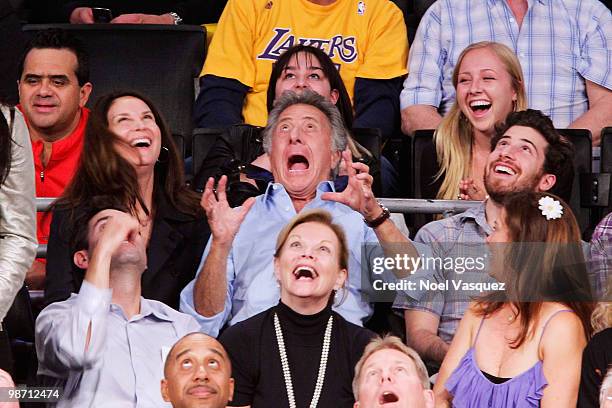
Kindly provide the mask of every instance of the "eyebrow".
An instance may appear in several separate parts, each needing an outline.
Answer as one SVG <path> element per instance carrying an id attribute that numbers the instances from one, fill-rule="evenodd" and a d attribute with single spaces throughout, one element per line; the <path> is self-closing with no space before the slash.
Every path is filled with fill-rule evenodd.
<path id="1" fill-rule="evenodd" d="M 101 222 L 109 219 L 109 216 L 105 216 L 103 217 L 102 217 L 96 220 L 96 221 L 92 227 L 94 228 Z"/>
<path id="2" fill-rule="evenodd" d="M 121 112 L 112 116 L 113 118 L 121 116 L 130 116 L 130 113 L 126 112 Z M 148 110 L 141 112 L 140 115 L 149 114 L 153 114 L 151 110 Z"/>
<path id="3" fill-rule="evenodd" d="M 56 79 L 60 79 L 70 81 L 69 77 L 68 76 L 63 74 L 51 75 L 43 75 L 33 74 L 29 73 L 24 76 L 24 79 L 40 79 L 45 78 Z"/>
<path id="4" fill-rule="evenodd" d="M 208 348 L 208 350 L 215 354 L 216 354 L 222 358 L 223 360 L 227 360 L 226 359 L 225 355 L 218 350 L 213 348 Z M 182 356 L 192 351 L 191 349 L 185 349 L 176 355 L 175 360 L 177 360 Z"/>
<path id="5" fill-rule="evenodd" d="M 494 73 L 498 73 L 497 72 L 495 69 L 491 68 L 484 68 L 477 71 L 481 73 L 486 71 L 490 71 Z M 460 75 L 471 75 L 471 72 L 469 71 L 461 71 L 457 74 Z"/>
<path id="6" fill-rule="evenodd" d="M 535 144 L 529 140 L 527 139 L 521 138 L 520 140 L 524 142 L 528 143 L 533 146 L 533 147 L 536 151 L 537 153 L 538 151 L 538 150 Z"/>
<path id="7" fill-rule="evenodd" d="M 283 71 L 292 70 L 296 70 L 300 68 L 299 66 L 289 65 L 287 65 L 283 70 Z M 312 65 L 310 66 L 306 66 L 306 69 L 313 70 L 319 70 L 323 71 L 322 67 L 316 66 L 317 65 Z"/>
<path id="8" fill-rule="evenodd" d="M 533 147 L 538 153 L 538 149 L 534 143 L 528 139 L 522 138 L 518 139 L 523 142 L 527 143 L 533 146 Z M 497 144 L 502 140 L 507 139 L 512 139 L 511 136 L 507 135 L 502 135 L 504 136 L 501 136 L 496 145 L 497 148 Z"/>
<path id="9" fill-rule="evenodd" d="M 295 237 L 299 239 L 301 239 L 301 236 L 298 234 L 291 234 L 287 237 L 287 241 L 288 240 L 293 237 Z M 333 241 L 325 239 L 322 240 L 318 242 L 321 243 L 326 243 L 333 244 Z"/>
<path id="10" fill-rule="evenodd" d="M 410 367 L 410 363 L 406 361 L 402 360 L 394 360 L 388 365 L 395 366 L 400 365 L 406 367 Z M 375 364 L 371 363 L 365 366 L 364 366 L 362 370 L 366 370 L 370 368 Z"/>

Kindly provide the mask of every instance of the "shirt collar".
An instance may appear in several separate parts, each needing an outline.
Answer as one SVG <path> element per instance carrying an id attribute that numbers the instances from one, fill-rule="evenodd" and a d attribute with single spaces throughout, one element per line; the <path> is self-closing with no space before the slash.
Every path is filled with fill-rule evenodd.
<path id="1" fill-rule="evenodd" d="M 471 208 L 457 215 L 458 220 L 463 223 L 470 220 L 474 221 L 488 236 L 492 233 L 492 228 L 488 223 L 486 219 L 486 214 L 485 210 L 486 206 L 486 200 L 479 205 Z"/>
<path id="2" fill-rule="evenodd" d="M 545 5 L 547 4 L 549 0 L 527 0 L 528 2 L 528 10 L 532 6 L 534 1 L 537 1 L 542 4 Z M 506 5 L 510 6 L 507 4 L 507 0 L 488 0 L 488 1 L 491 5 L 495 5 L 498 2 L 506 2 Z"/>
<path id="3" fill-rule="evenodd" d="M 281 183 L 269 182 L 265 192 L 263 195 L 263 201 L 265 202 L 269 199 L 273 199 L 274 195 L 283 192 L 288 195 L 284 187 Z M 320 195 L 326 192 L 336 192 L 334 185 L 332 181 L 327 180 L 320 183 L 317 188 L 315 199 L 320 199 Z"/>
<path id="4" fill-rule="evenodd" d="M 140 304 L 140 313 L 132 317 L 129 321 L 138 321 L 146 318 L 152 315 L 156 318 L 160 320 L 171 322 L 174 321 L 158 306 L 156 301 L 152 301 L 141 297 Z M 120 313 L 125 319 L 125 314 L 122 309 L 119 305 L 113 303 L 111 306 L 111 310 L 115 311 L 115 313 Z"/>

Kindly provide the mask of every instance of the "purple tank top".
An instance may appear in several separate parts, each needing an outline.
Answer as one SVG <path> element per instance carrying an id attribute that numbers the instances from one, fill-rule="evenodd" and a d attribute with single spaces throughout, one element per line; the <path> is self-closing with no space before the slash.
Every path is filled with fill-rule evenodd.
<path id="1" fill-rule="evenodd" d="M 542 397 L 544 388 L 548 385 L 543 373 L 542 361 L 539 361 L 526 371 L 500 384 L 495 384 L 485 377 L 477 365 L 474 346 L 478 338 L 484 319 L 480 323 L 474 343 L 463 357 L 456 368 L 445 383 L 445 387 L 453 397 L 452 407 L 461 408 L 532 408 L 537 408 Z M 559 310 L 551 315 L 544 324 L 542 335 L 552 317 L 561 312 L 572 312 L 572 310 Z"/>

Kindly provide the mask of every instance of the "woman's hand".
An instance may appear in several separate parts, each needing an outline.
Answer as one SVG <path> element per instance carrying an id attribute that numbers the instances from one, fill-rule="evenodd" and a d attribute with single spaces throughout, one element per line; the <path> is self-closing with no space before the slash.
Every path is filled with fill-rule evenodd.
<path id="1" fill-rule="evenodd" d="M 358 212 L 367 220 L 374 220 L 383 212 L 378 204 L 372 191 L 373 178 L 369 173 L 369 167 L 361 162 L 352 162 L 352 157 L 350 152 L 347 150 L 342 152 L 342 158 L 346 165 L 346 171 L 348 175 L 348 184 L 345 190 L 339 193 L 335 192 L 326 192 L 320 197 L 325 200 L 335 201 L 346 205 Z"/>
<path id="2" fill-rule="evenodd" d="M 226 194 L 227 176 L 223 175 L 219 181 L 216 192 L 214 188 L 214 178 L 209 178 L 206 184 L 204 192 L 201 199 L 201 205 L 206 213 L 213 238 L 213 243 L 231 245 L 235 236 L 238 231 L 243 220 L 255 201 L 254 197 L 247 199 L 241 207 L 233 209 L 229 206 Z"/>
<path id="3" fill-rule="evenodd" d="M 473 179 L 468 178 L 460 181 L 459 186 L 459 192 L 458 199 L 463 200 L 484 200 L 486 197 L 485 191 L 478 188 L 475 183 Z"/>

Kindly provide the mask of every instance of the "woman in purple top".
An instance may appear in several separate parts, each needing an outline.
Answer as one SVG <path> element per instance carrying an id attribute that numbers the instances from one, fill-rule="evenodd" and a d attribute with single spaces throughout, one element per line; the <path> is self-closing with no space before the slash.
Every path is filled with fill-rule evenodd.
<path id="1" fill-rule="evenodd" d="M 590 335 L 591 294 L 580 243 L 580 231 L 571 210 L 559 197 L 540 193 L 526 192 L 513 194 L 506 202 L 497 220 L 492 220 L 494 231 L 488 238 L 492 255 L 490 270 L 499 281 L 505 283 L 505 292 L 497 292 L 478 298 L 464 315 L 442 366 L 434 389 L 438 406 L 469 407 L 576 407 L 582 351 Z"/>

